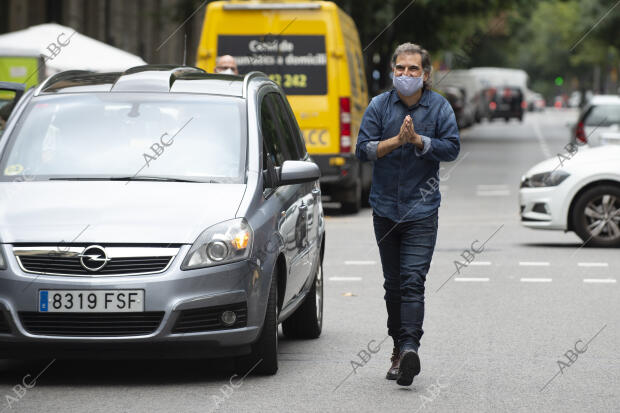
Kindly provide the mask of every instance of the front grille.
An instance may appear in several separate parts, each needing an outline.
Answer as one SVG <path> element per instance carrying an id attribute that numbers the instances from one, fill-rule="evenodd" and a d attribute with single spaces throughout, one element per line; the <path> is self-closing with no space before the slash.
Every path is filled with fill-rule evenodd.
<path id="1" fill-rule="evenodd" d="M 152 333 L 158 328 L 165 312 L 117 313 L 51 313 L 29 312 L 20 312 L 19 316 L 24 327 L 30 334 L 60 336 L 127 336 L 144 335 Z"/>
<path id="2" fill-rule="evenodd" d="M 1 312 L 0 313 L 0 334 L 9 334 L 11 331 L 7 320 L 5 315 Z"/>
<path id="3" fill-rule="evenodd" d="M 214 330 L 231 329 L 245 327 L 247 323 L 247 306 L 245 302 L 231 305 L 219 306 L 187 310 L 182 310 L 172 331 L 174 333 L 188 333 L 209 331 Z M 234 311 L 237 317 L 235 323 L 230 326 L 224 325 L 220 319 L 220 314 L 225 311 Z"/>
<path id="4" fill-rule="evenodd" d="M 112 258 L 105 267 L 98 271 L 94 272 L 88 271 L 81 266 L 79 257 L 73 257 L 33 255 L 23 255 L 17 257 L 25 271 L 34 273 L 51 274 L 84 275 L 113 275 L 143 273 L 154 273 L 163 271 L 166 268 L 173 257 L 167 256 L 131 257 L 124 257 Z"/>

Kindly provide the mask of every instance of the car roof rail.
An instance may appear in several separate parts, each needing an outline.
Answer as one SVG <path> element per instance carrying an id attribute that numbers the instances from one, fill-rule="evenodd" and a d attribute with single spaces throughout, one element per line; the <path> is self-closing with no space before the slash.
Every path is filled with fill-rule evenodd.
<path id="1" fill-rule="evenodd" d="M 245 75 L 243 83 L 242 96 L 243 98 L 247 98 L 247 91 L 250 81 L 254 78 L 263 77 L 268 79 L 268 77 L 265 73 L 258 71 L 252 71 Z"/>
<path id="2" fill-rule="evenodd" d="M 133 67 L 126 70 L 118 77 L 111 88 L 111 92 L 119 92 L 123 91 L 138 92 L 147 92 L 151 91 L 168 92 L 176 80 L 188 74 L 207 74 L 204 70 L 196 67 L 165 64 L 159 64 L 157 65 L 145 65 Z"/>
<path id="3" fill-rule="evenodd" d="M 41 83 L 35 91 L 33 96 L 38 96 L 42 91 L 54 83 L 60 81 L 65 80 L 79 74 L 87 74 L 94 73 L 93 71 L 83 70 L 70 70 L 68 71 L 64 71 L 53 75 L 49 77 Z"/>

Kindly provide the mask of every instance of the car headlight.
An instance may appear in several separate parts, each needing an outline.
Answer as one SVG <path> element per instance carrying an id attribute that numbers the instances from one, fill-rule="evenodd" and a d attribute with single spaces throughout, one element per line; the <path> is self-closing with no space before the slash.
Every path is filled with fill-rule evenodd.
<path id="1" fill-rule="evenodd" d="M 208 228 L 198 237 L 188 253 L 180 269 L 186 270 L 206 267 L 243 260 L 249 257 L 252 245 L 253 235 L 252 229 L 244 218 L 240 218 L 222 222 Z"/>
<path id="2" fill-rule="evenodd" d="M 521 188 L 545 187 L 549 187 L 556 186 L 560 184 L 567 178 L 571 175 L 565 171 L 559 170 L 555 170 L 557 171 L 546 172 L 533 175 L 529 177 L 524 178 L 521 183 Z"/>

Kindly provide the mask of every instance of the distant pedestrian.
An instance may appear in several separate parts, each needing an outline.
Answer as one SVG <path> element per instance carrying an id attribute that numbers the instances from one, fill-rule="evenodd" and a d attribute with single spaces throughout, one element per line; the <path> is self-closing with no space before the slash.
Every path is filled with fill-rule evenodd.
<path id="1" fill-rule="evenodd" d="M 454 113 L 447 100 L 431 90 L 431 61 L 429 53 L 419 46 L 411 43 L 404 43 L 396 48 L 392 57 L 393 89 L 374 97 L 365 111 L 357 140 L 356 155 L 360 160 L 375 162 L 369 202 L 373 210 L 373 225 L 383 268 L 388 333 L 394 341 L 392 364 L 385 378 L 407 387 L 420 370 L 419 348 L 423 330 L 425 283 L 436 241 L 438 225 L 438 209 L 440 205 L 439 180 L 439 161 L 455 161 L 460 149 L 459 134 Z"/>
<path id="2" fill-rule="evenodd" d="M 229 55 L 224 55 L 216 58 L 216 64 L 214 72 L 221 74 L 232 74 L 239 75 L 238 70 L 235 58 Z"/>

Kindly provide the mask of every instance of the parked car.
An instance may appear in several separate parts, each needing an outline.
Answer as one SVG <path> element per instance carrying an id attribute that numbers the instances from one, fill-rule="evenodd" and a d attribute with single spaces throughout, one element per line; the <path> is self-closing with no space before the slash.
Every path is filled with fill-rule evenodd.
<path id="1" fill-rule="evenodd" d="M 464 111 L 465 101 L 463 92 L 459 88 L 450 86 L 446 86 L 437 88 L 436 91 L 446 98 L 450 104 L 453 110 L 459 128 L 465 127 L 466 121 Z"/>
<path id="2" fill-rule="evenodd" d="M 612 95 L 594 95 L 588 102 L 581 111 L 576 124 L 572 129 L 570 142 L 580 145 L 597 146 L 608 144 L 620 144 L 620 96 Z"/>
<path id="3" fill-rule="evenodd" d="M 566 95 L 558 95 L 554 97 L 554 100 L 553 107 L 557 109 L 566 108 L 568 107 L 568 99 Z"/>
<path id="4" fill-rule="evenodd" d="M 598 247 L 620 247 L 620 146 L 601 147 L 588 149 L 575 146 L 571 151 L 566 153 L 561 161 L 557 156 L 542 162 L 532 168 L 523 176 L 519 195 L 521 222 L 524 226 L 531 228 L 570 231 L 574 231 L 586 245 Z"/>
<path id="5" fill-rule="evenodd" d="M 447 96 L 455 94 L 453 89 L 458 89 L 461 95 L 460 99 L 453 99 L 453 101 L 461 100 L 459 105 L 453 106 L 454 110 L 459 112 L 457 119 L 459 128 L 464 128 L 472 125 L 481 120 L 480 113 L 482 86 L 477 77 L 472 74 L 469 70 L 452 70 L 448 71 L 438 71 L 434 76 L 434 87 L 450 101 Z"/>
<path id="6" fill-rule="evenodd" d="M 543 96 L 539 93 L 528 90 L 528 93 L 526 93 L 527 99 L 526 98 L 527 106 L 527 110 L 532 112 L 537 111 L 543 111 L 546 105 L 546 103 Z"/>
<path id="7" fill-rule="evenodd" d="M 157 65 L 136 67 L 123 73 L 62 72 L 46 80 L 37 89 L 28 91 L 17 105 L 0 144 L 0 241 L 0 348 L 3 354 L 95 357 L 113 350 L 127 350 L 133 354 L 203 357 L 236 356 L 238 371 L 271 374 L 277 372 L 278 326 L 282 322 L 285 336 L 314 339 L 321 334 L 323 310 L 323 261 L 325 229 L 319 186 L 319 169 L 306 152 L 301 132 L 280 86 L 258 71 L 242 76 L 208 74 L 199 68 Z"/>
<path id="8" fill-rule="evenodd" d="M 491 120 L 495 118 L 503 118 L 507 121 L 512 117 L 522 118 L 522 113 L 527 107 L 527 103 L 522 102 L 527 99 L 525 95 L 528 90 L 529 76 L 524 70 L 520 69 L 496 67 L 475 67 L 468 70 L 478 79 L 482 87 L 480 117 L 485 117 Z M 503 99 L 500 94 L 506 89 L 513 90 L 516 92 L 511 95 L 511 99 L 520 96 L 521 102 L 519 102 L 521 110 L 516 106 L 513 111 L 512 101 L 503 103 L 510 103 L 510 108 L 506 107 L 502 108 L 498 107 Z"/>
<path id="9" fill-rule="evenodd" d="M 489 108 L 488 115 L 489 120 L 492 120 L 496 118 L 502 118 L 507 122 L 512 118 L 516 118 L 522 121 L 526 103 L 523 97 L 523 94 L 520 88 L 512 86 L 502 86 L 504 87 L 486 89 L 485 93 Z"/>

